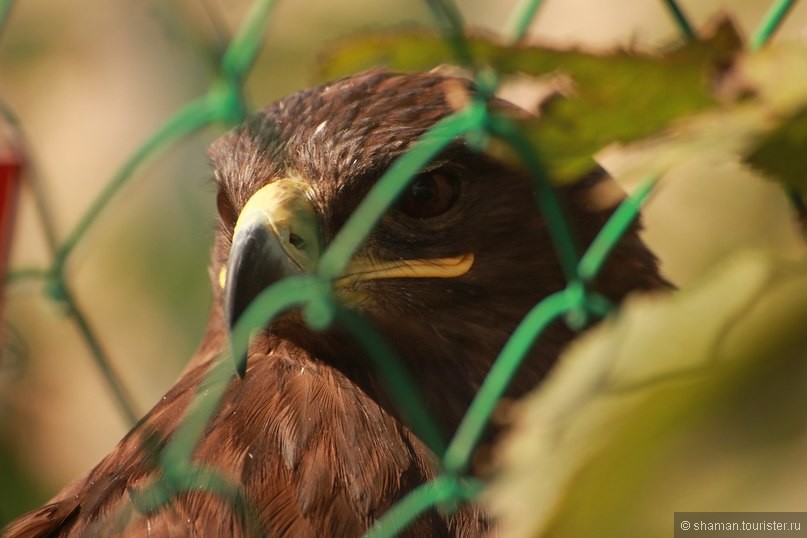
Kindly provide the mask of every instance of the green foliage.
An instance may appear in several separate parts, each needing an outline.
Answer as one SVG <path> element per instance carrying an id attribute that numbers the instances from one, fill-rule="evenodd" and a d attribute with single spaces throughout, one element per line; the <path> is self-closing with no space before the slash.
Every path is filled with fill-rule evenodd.
<path id="1" fill-rule="evenodd" d="M 807 139 L 807 61 L 805 57 L 805 47 L 793 44 L 787 44 L 766 49 L 737 63 L 729 80 L 736 85 L 744 85 L 747 92 L 752 93 L 765 109 L 767 119 L 759 124 L 767 129 L 753 140 L 744 156 L 747 163 L 771 178 L 781 182 L 788 187 L 802 193 L 807 192 L 807 178 L 804 172 L 807 168 L 807 155 L 804 150 Z"/>
<path id="2" fill-rule="evenodd" d="M 807 167 L 807 155 L 803 149 L 807 140 L 807 64 L 805 47 L 792 44 L 772 46 L 760 52 L 739 54 L 715 80 L 713 92 L 720 106 L 692 115 L 680 117 L 659 133 L 625 146 L 622 157 L 612 170 L 627 183 L 637 181 L 651 172 L 659 173 L 687 162 L 699 162 L 703 167 L 708 162 L 739 161 L 796 192 L 804 193 L 807 183 L 804 171 Z"/>
<path id="3" fill-rule="evenodd" d="M 503 519 L 505 536 L 670 536 L 673 511 L 798 511 L 804 508 L 804 496 L 795 494 L 806 452 L 807 336 L 801 323 L 807 313 L 807 264 L 780 260 L 762 253 L 738 254 L 694 287 L 662 297 L 632 299 L 619 313 L 570 349 L 547 381 L 520 410 L 516 431 L 506 445 L 502 477 L 488 492 L 487 501 Z M 795 44 L 739 54 L 715 79 L 714 94 L 720 106 L 680 117 L 661 132 L 623 147 L 617 175 L 630 181 L 692 162 L 707 182 L 711 165 L 727 162 L 743 162 L 789 188 L 805 192 L 805 143 L 807 139 L 807 64 L 804 48 Z"/>
<path id="4" fill-rule="evenodd" d="M 430 5 L 443 27 L 441 35 L 418 31 L 374 34 L 348 40 L 325 56 L 320 70 L 326 79 L 380 65 L 404 71 L 426 70 L 459 59 L 481 80 L 493 84 L 518 73 L 548 79 L 565 76 L 571 83 L 545 101 L 538 117 L 515 124 L 481 99 L 472 100 L 429 132 L 385 174 L 331 244 L 316 274 L 286 280 L 264 291 L 250 307 L 234 330 L 233 355 L 239 372 L 252 329 L 263 327 L 285 309 L 302 306 L 308 324 L 321 329 L 340 318 L 371 351 L 408 423 L 439 456 L 445 473 L 414 491 L 382 518 L 371 532 L 388 537 L 434 505 L 451 506 L 475 498 L 484 483 L 465 475 L 481 434 L 522 359 L 546 326 L 566 315 L 574 328 L 607 311 L 606 302 L 586 289 L 651 190 L 651 181 L 623 204 L 587 253 L 580 257 L 549 183 L 571 182 L 594 166 L 594 154 L 611 143 L 639 144 L 660 133 L 664 141 L 649 158 L 630 161 L 624 173 L 656 178 L 675 163 L 704 158 L 742 159 L 792 188 L 804 190 L 802 145 L 807 139 L 807 70 L 803 48 L 743 55 L 737 31 L 725 20 L 700 38 L 656 55 L 620 50 L 605 53 L 505 44 L 490 36 L 466 35 L 452 2 L 433 0 Z M 781 509 L 781 505 L 766 504 L 763 495 L 777 487 L 774 480 L 804 457 L 805 334 L 798 323 L 807 313 L 807 265 L 784 263 L 759 254 L 737 257 L 699 285 L 673 296 L 634 300 L 573 348 L 525 407 L 506 452 L 504 472 L 486 498 L 502 519 L 506 536 L 635 536 L 668 535 L 672 510 L 715 509 Z M 539 203 L 568 279 L 568 287 L 536 304 L 500 355 L 454 438 L 445 443 L 435 432 L 422 401 L 391 348 L 339 306 L 328 290 L 361 242 L 408 182 L 441 148 L 462 135 L 479 144 L 493 137 L 503 143 L 487 147 L 530 171 Z M 51 277 L 107 378 L 128 415 L 134 413 L 65 281 L 66 260 L 140 164 L 178 139 L 210 123 L 233 124 L 247 113 L 242 88 L 259 48 L 272 0 L 258 0 L 222 59 L 218 79 L 206 95 L 187 104 L 131 157 L 53 255 L 53 267 L 40 273 Z M 212 370 L 159 462 L 166 479 L 134 492 L 141 510 L 155 509 L 188 489 L 204 488 L 237 503 L 239 494 L 223 476 L 192 461 L 193 449 L 233 375 L 226 361 Z M 694 33 L 675 1 L 667 2 L 686 36 Z M 720 484 L 759 485 L 761 476 L 771 479 L 759 493 L 740 487 L 729 493 Z M 757 36 L 763 43 L 787 11 L 780 10 Z M 531 14 L 516 25 L 523 33 Z M 10 2 L 0 3 L 1 22 Z"/>
<path id="5" fill-rule="evenodd" d="M 746 157 L 746 162 L 755 168 L 775 178 L 803 194 L 807 194 L 807 154 L 805 150 L 807 146 L 807 109 L 801 109 L 786 118 L 777 128 L 766 134 L 759 143 L 755 145 Z"/>
<path id="6" fill-rule="evenodd" d="M 740 39 L 732 25 L 724 19 L 708 38 L 679 46 L 661 56 L 623 51 L 596 53 L 539 46 L 506 45 L 491 37 L 473 36 L 466 39 L 477 64 L 492 69 L 500 76 L 523 74 L 538 77 L 563 74 L 571 78 L 573 89 L 563 98 L 551 99 L 541 111 L 540 118 L 528 121 L 525 127 L 528 136 L 538 151 L 554 183 L 571 182 L 593 167 L 592 155 L 607 144 L 618 141 L 626 142 L 652 134 L 683 115 L 714 106 L 709 78 L 739 50 Z M 452 61 L 454 50 L 438 35 L 424 32 L 406 31 L 397 33 L 372 34 L 352 39 L 333 49 L 324 57 L 321 70 L 323 78 L 332 78 L 372 66 L 385 65 L 394 70 L 413 71 L 427 70 Z"/>
<path id="7" fill-rule="evenodd" d="M 787 498 L 787 477 L 803 467 L 807 429 L 807 336 L 801 323 L 807 313 L 807 264 L 786 262 L 756 252 L 733 258 L 691 289 L 655 297 L 635 298 L 621 308 L 620 314 L 578 341 L 562 359 L 547 382 L 525 404 L 506 448 L 503 474 L 488 494 L 488 501 L 502 519 L 506 536 L 670 536 L 673 511 L 802 510 L 804 498 Z"/>
<path id="8" fill-rule="evenodd" d="M 43 502 L 47 499 L 44 491 L 36 482 L 35 478 L 25 471 L 11 448 L 12 444 L 3 434 L 0 438 L 0 483 L 0 528 L 15 517 L 35 504 Z"/>

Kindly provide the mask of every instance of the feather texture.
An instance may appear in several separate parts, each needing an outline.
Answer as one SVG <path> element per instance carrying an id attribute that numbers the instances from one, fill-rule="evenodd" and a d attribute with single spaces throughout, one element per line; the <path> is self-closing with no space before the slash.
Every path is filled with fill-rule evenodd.
<path id="1" fill-rule="evenodd" d="M 375 70 L 295 94 L 262 110 L 214 144 L 210 153 L 220 191 L 220 221 L 211 263 L 213 302 L 204 342 L 176 384 L 97 467 L 69 485 L 49 503 L 11 523 L 4 531 L 8 537 L 63 536 L 358 536 L 408 492 L 436 476 L 435 458 L 401 421 L 366 355 L 339 326 L 320 334 L 307 329 L 299 313 L 291 312 L 265 329 L 251 344 L 246 377 L 232 381 L 194 452 L 193 460 L 214 469 L 239 488 L 236 503 L 201 489 L 175 496 L 154 512 L 140 513 L 132 500 L 138 491 L 160 479 L 157 464 L 160 452 L 180 424 L 208 369 L 218 361 L 228 342 L 218 276 L 227 261 L 232 242 L 233 218 L 256 191 L 276 178 L 293 177 L 309 182 L 315 215 L 327 244 L 387 167 L 437 121 L 451 113 L 457 90 L 474 92 L 469 82 L 436 74 L 401 75 Z M 352 291 L 365 298 L 351 306 L 370 320 L 401 355 L 447 435 L 454 431 L 504 343 L 527 311 L 547 295 L 566 285 L 539 211 L 529 177 L 457 141 L 431 163 L 427 172 L 448 175 L 460 187 L 455 204 L 438 218 L 410 219 L 394 209 L 383 219 L 356 255 L 375 260 L 432 259 L 472 252 L 475 260 L 470 272 L 458 278 L 396 278 L 358 282 Z M 634 227 L 626 234 L 596 284 L 599 291 L 618 303 L 628 292 L 668 287 Z M 407 536 L 480 536 L 493 531 L 492 522 L 472 503 L 449 516 L 433 509 L 406 529 Z M 599 170 L 559 193 L 580 245 L 588 245 L 611 211 L 592 208 L 586 196 L 594 185 L 609 179 Z M 532 351 L 507 395 L 515 398 L 539 384 L 574 333 L 559 322 L 551 327 Z M 491 428 L 485 443 L 496 440 L 496 428 Z M 513 109 L 505 103 L 493 102 L 494 108 Z"/>

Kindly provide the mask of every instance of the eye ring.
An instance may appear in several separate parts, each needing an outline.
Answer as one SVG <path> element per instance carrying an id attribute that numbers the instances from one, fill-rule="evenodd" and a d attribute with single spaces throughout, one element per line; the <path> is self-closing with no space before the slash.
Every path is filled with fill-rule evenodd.
<path id="1" fill-rule="evenodd" d="M 454 176 L 439 171 L 422 174 L 416 177 L 402 194 L 396 207 L 404 214 L 412 218 L 421 220 L 434 218 L 447 212 L 455 203 L 459 195 L 459 184 Z"/>
<path id="2" fill-rule="evenodd" d="M 222 188 L 217 191 L 216 204 L 218 213 L 223 223 L 229 228 L 234 228 L 237 220 L 237 212 L 229 197 Z"/>

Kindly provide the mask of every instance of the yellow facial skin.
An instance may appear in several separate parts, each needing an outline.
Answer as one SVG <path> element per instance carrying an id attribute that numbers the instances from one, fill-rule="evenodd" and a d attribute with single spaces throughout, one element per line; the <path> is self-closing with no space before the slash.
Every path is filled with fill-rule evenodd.
<path id="1" fill-rule="evenodd" d="M 474 256 L 471 252 L 455 257 L 430 259 L 422 260 L 377 261 L 362 259 L 355 259 L 349 266 L 345 274 L 336 281 L 337 285 L 348 286 L 362 281 L 389 278 L 452 278 L 464 275 L 468 272 L 473 264 Z"/>
<path id="2" fill-rule="evenodd" d="M 234 232 L 234 251 L 239 238 L 253 232 L 256 228 L 263 227 L 288 259 L 288 269 L 293 272 L 308 273 L 315 271 L 323 248 L 321 236 L 313 209 L 308 199 L 308 186 L 300 180 L 283 178 L 273 181 L 256 192 L 247 202 L 237 220 Z M 474 254 L 468 253 L 454 257 L 387 261 L 359 258 L 353 260 L 343 275 L 334 281 L 337 291 L 354 286 L 364 281 L 393 278 L 455 278 L 468 273 L 474 262 Z M 219 274 L 219 283 L 222 288 L 226 288 L 228 267 L 223 267 Z M 230 259 L 240 256 L 242 252 L 231 252 Z"/>

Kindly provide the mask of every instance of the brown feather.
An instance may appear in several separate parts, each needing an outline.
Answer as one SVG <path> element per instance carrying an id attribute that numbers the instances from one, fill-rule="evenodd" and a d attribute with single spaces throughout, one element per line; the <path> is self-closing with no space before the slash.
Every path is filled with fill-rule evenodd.
<path id="1" fill-rule="evenodd" d="M 306 328 L 298 313 L 290 313 L 270 326 L 251 344 L 247 376 L 232 381 L 192 456 L 239 486 L 239 502 L 233 503 L 200 489 L 176 496 L 154 513 L 138 513 L 131 497 L 158 479 L 158 455 L 182 420 L 206 372 L 217 362 L 228 342 L 217 275 L 227 259 L 233 234 L 231 216 L 222 215 L 212 259 L 213 305 L 204 341 L 177 383 L 101 463 L 85 477 L 73 482 L 44 507 L 22 516 L 5 529 L 5 536 L 358 536 L 412 489 L 436 476 L 435 458 L 401 421 L 369 359 L 340 327 L 318 334 Z M 429 166 L 461 180 L 463 189 L 454 208 L 438 219 L 412 222 L 391 211 L 358 252 L 371 259 L 425 259 L 473 252 L 476 260 L 469 274 L 453 279 L 391 279 L 361 283 L 368 300 L 356 306 L 403 357 L 447 435 L 453 432 L 503 344 L 526 312 L 545 296 L 565 286 L 543 219 L 537 211 L 529 177 L 475 151 L 458 140 Z M 395 158 L 407 150 L 425 130 L 452 111 L 446 88 L 474 90 L 468 82 L 435 74 L 398 75 L 376 70 L 296 94 L 266 108 L 212 145 L 211 157 L 228 212 L 238 213 L 252 194 L 275 177 L 298 177 L 310 181 L 317 218 L 327 242 L 331 240 L 366 193 Z M 668 287 L 633 227 L 617 249 L 597 282 L 597 288 L 616 303 L 631 291 Z M 406 529 L 407 536 L 477 536 L 489 532 L 492 525 L 479 508 L 471 504 L 450 515 L 432 509 Z M 608 179 L 598 172 L 559 193 L 581 246 L 588 245 L 611 212 L 593 208 L 585 196 L 594 185 Z M 574 333 L 559 322 L 544 334 L 514 381 L 508 396 L 517 397 L 538 384 Z"/>

